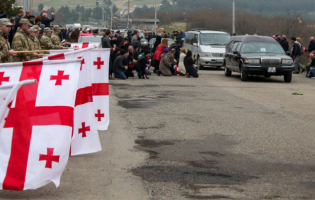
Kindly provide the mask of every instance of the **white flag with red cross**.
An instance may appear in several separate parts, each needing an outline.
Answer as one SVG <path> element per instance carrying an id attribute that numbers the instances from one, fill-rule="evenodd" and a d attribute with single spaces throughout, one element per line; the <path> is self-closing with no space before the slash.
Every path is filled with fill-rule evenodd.
<path id="1" fill-rule="evenodd" d="M 88 53 L 90 53 L 85 60 L 86 64 L 91 67 L 93 95 L 94 107 L 95 117 L 97 124 L 98 130 L 107 130 L 109 125 L 110 120 L 109 111 L 109 84 L 108 80 L 109 76 L 109 69 L 110 49 L 93 49 Z"/>
<path id="2" fill-rule="evenodd" d="M 53 55 L 46 58 L 49 60 L 78 59 L 82 59 L 82 61 L 78 86 L 76 98 L 76 102 L 74 112 L 74 128 L 71 146 L 71 156 L 92 153 L 97 152 L 102 150 L 96 123 L 94 109 L 92 93 L 91 72 L 91 67 L 87 65 L 85 61 L 86 57 L 91 54 L 87 53 L 91 50 L 91 48 L 87 48 L 76 51 Z"/>
<path id="3" fill-rule="evenodd" d="M 75 50 L 87 48 L 91 47 L 96 48 L 101 48 L 101 43 L 99 42 L 84 42 L 82 43 L 71 43 L 71 48 L 75 49 Z"/>
<path id="4" fill-rule="evenodd" d="M 0 81 L 0 85 L 6 85 L 30 79 L 36 79 L 38 83 L 31 85 L 23 86 L 17 93 L 16 97 L 12 104 L 0 135 L 0 190 L 25 190 L 38 188 L 52 182 L 58 187 L 60 183 L 60 179 L 68 161 L 73 127 L 73 118 L 74 108 L 81 64 L 81 60 L 63 60 L 61 61 L 38 61 L 21 63 L 3 64 L 0 65 L 0 71 L 3 75 Z"/>

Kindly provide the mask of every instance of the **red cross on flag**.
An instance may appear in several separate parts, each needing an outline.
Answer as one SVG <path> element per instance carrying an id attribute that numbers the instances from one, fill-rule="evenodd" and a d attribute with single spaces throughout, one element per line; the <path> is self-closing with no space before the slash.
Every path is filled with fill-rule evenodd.
<path id="1" fill-rule="evenodd" d="M 75 107 L 74 112 L 74 129 L 72 139 L 70 156 L 86 154 L 97 152 L 102 150 L 96 123 L 94 109 L 92 93 L 91 72 L 91 66 L 86 65 L 85 59 L 91 54 L 87 53 L 92 49 L 90 48 L 85 48 L 85 49 L 49 56 L 45 59 L 53 60 L 74 59 L 82 59 L 78 86 L 77 91 Z M 67 75 L 65 73 L 58 71 L 58 76 L 53 77 L 57 85 L 62 81 L 66 81 Z"/>
<path id="2" fill-rule="evenodd" d="M 101 48 L 101 42 L 85 42 L 81 43 L 71 43 L 71 48 L 73 48 L 75 50 L 87 48 L 91 47 L 94 48 Z"/>
<path id="3" fill-rule="evenodd" d="M 60 178 L 66 166 L 69 156 L 73 124 L 73 118 L 77 87 L 78 84 L 81 60 L 64 60 L 62 61 L 38 61 L 21 63 L 3 64 L 0 65 L 0 72 L 4 72 L 5 76 L 10 77 L 9 82 L 3 82 L 4 86 L 30 79 L 36 79 L 37 83 L 21 87 L 12 103 L 8 115 L 3 122 L 3 128 L 0 134 L 0 190 L 25 190 L 38 188 L 52 182 L 58 187 L 60 183 Z M 56 75 L 61 71 L 69 77 L 61 77 L 61 83 L 56 85 L 56 80 L 51 80 L 51 77 Z"/>
<path id="4" fill-rule="evenodd" d="M 11 106 L 12 102 L 13 101 L 15 97 L 17 92 L 22 85 L 28 85 L 36 83 L 36 80 L 25 80 L 27 81 L 16 82 L 18 83 L 2 86 L 0 86 L 0 133 L 2 129 L 5 122 L 5 120 L 4 120 L 7 116 Z"/>

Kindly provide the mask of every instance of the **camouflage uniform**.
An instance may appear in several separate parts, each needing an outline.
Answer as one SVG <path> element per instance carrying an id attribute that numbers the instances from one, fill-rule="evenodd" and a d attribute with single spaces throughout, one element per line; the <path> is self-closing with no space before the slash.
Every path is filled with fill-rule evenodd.
<path id="1" fill-rule="evenodd" d="M 30 49 L 31 50 L 39 50 L 39 49 L 35 47 L 35 37 L 33 37 L 30 35 L 27 37 Z M 32 27 L 29 31 L 30 32 L 37 32 L 37 29 L 36 29 Z"/>
<path id="2" fill-rule="evenodd" d="M 28 31 L 25 31 L 19 27 L 13 39 L 12 45 L 14 50 L 17 51 L 27 51 L 31 50 L 28 38 Z M 33 58 L 33 53 L 20 53 L 13 57 L 13 62 L 22 62 L 31 60 L 32 56 Z M 32 26 L 31 25 L 28 20 L 29 19 L 21 19 L 19 23 L 22 24 L 26 24 L 30 26 Z"/>
<path id="3" fill-rule="evenodd" d="M 59 33 L 57 33 L 57 30 L 60 30 L 60 27 L 58 25 L 54 25 L 53 30 L 54 30 L 51 36 L 51 40 L 54 45 L 62 46 L 66 46 L 66 44 L 61 42 L 61 40 L 59 36 Z"/>
<path id="4" fill-rule="evenodd" d="M 42 38 L 40 40 L 41 46 L 44 47 L 42 48 L 47 50 L 54 49 L 60 49 L 60 46 L 58 45 L 54 45 L 51 40 L 50 35 L 47 34 L 47 31 L 51 31 L 50 28 L 46 27 L 44 30 L 44 32 Z"/>
<path id="5" fill-rule="evenodd" d="M 34 39 L 35 47 L 36 50 L 41 50 L 40 37 L 40 36 L 41 35 L 37 34 Z M 40 30 L 42 29 L 37 25 L 35 25 L 31 28 L 36 28 L 38 32 Z"/>
<path id="6" fill-rule="evenodd" d="M 8 38 L 9 34 L 4 32 L 0 30 L 0 63 L 5 63 L 12 62 L 12 59 L 10 54 L 9 53 L 10 47 L 10 43 L 8 42 Z M 11 26 L 14 25 L 10 23 L 9 19 L 3 18 L 0 21 L 0 25 L 4 25 Z"/>

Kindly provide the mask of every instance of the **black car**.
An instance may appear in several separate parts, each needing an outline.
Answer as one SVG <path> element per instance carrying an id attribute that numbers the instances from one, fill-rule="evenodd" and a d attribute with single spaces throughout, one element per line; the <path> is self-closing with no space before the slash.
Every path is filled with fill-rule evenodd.
<path id="1" fill-rule="evenodd" d="M 236 72 L 241 73 L 241 80 L 245 82 L 248 78 L 248 75 L 261 75 L 266 77 L 275 76 L 284 76 L 284 82 L 291 82 L 292 78 L 292 71 L 294 70 L 292 58 L 286 55 L 283 49 L 276 40 L 270 37 L 260 36 L 233 36 L 229 41 L 226 47 L 225 60 L 225 76 L 231 76 L 232 72 Z"/>

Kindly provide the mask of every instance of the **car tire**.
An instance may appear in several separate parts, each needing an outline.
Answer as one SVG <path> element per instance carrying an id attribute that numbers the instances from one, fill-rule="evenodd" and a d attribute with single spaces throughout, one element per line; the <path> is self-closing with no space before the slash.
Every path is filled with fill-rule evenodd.
<path id="1" fill-rule="evenodd" d="M 244 70 L 244 68 L 245 67 L 241 66 L 241 81 L 247 81 L 248 79 L 248 72 Z"/>
<path id="2" fill-rule="evenodd" d="M 292 72 L 288 72 L 284 74 L 284 82 L 289 83 L 291 83 L 292 79 Z"/>
<path id="3" fill-rule="evenodd" d="M 197 66 L 198 70 L 203 70 L 205 68 L 201 65 L 200 64 L 200 57 L 198 57 L 197 60 Z"/>
<path id="4" fill-rule="evenodd" d="M 225 68 L 225 76 L 230 77 L 232 75 L 232 71 L 226 67 Z"/>

